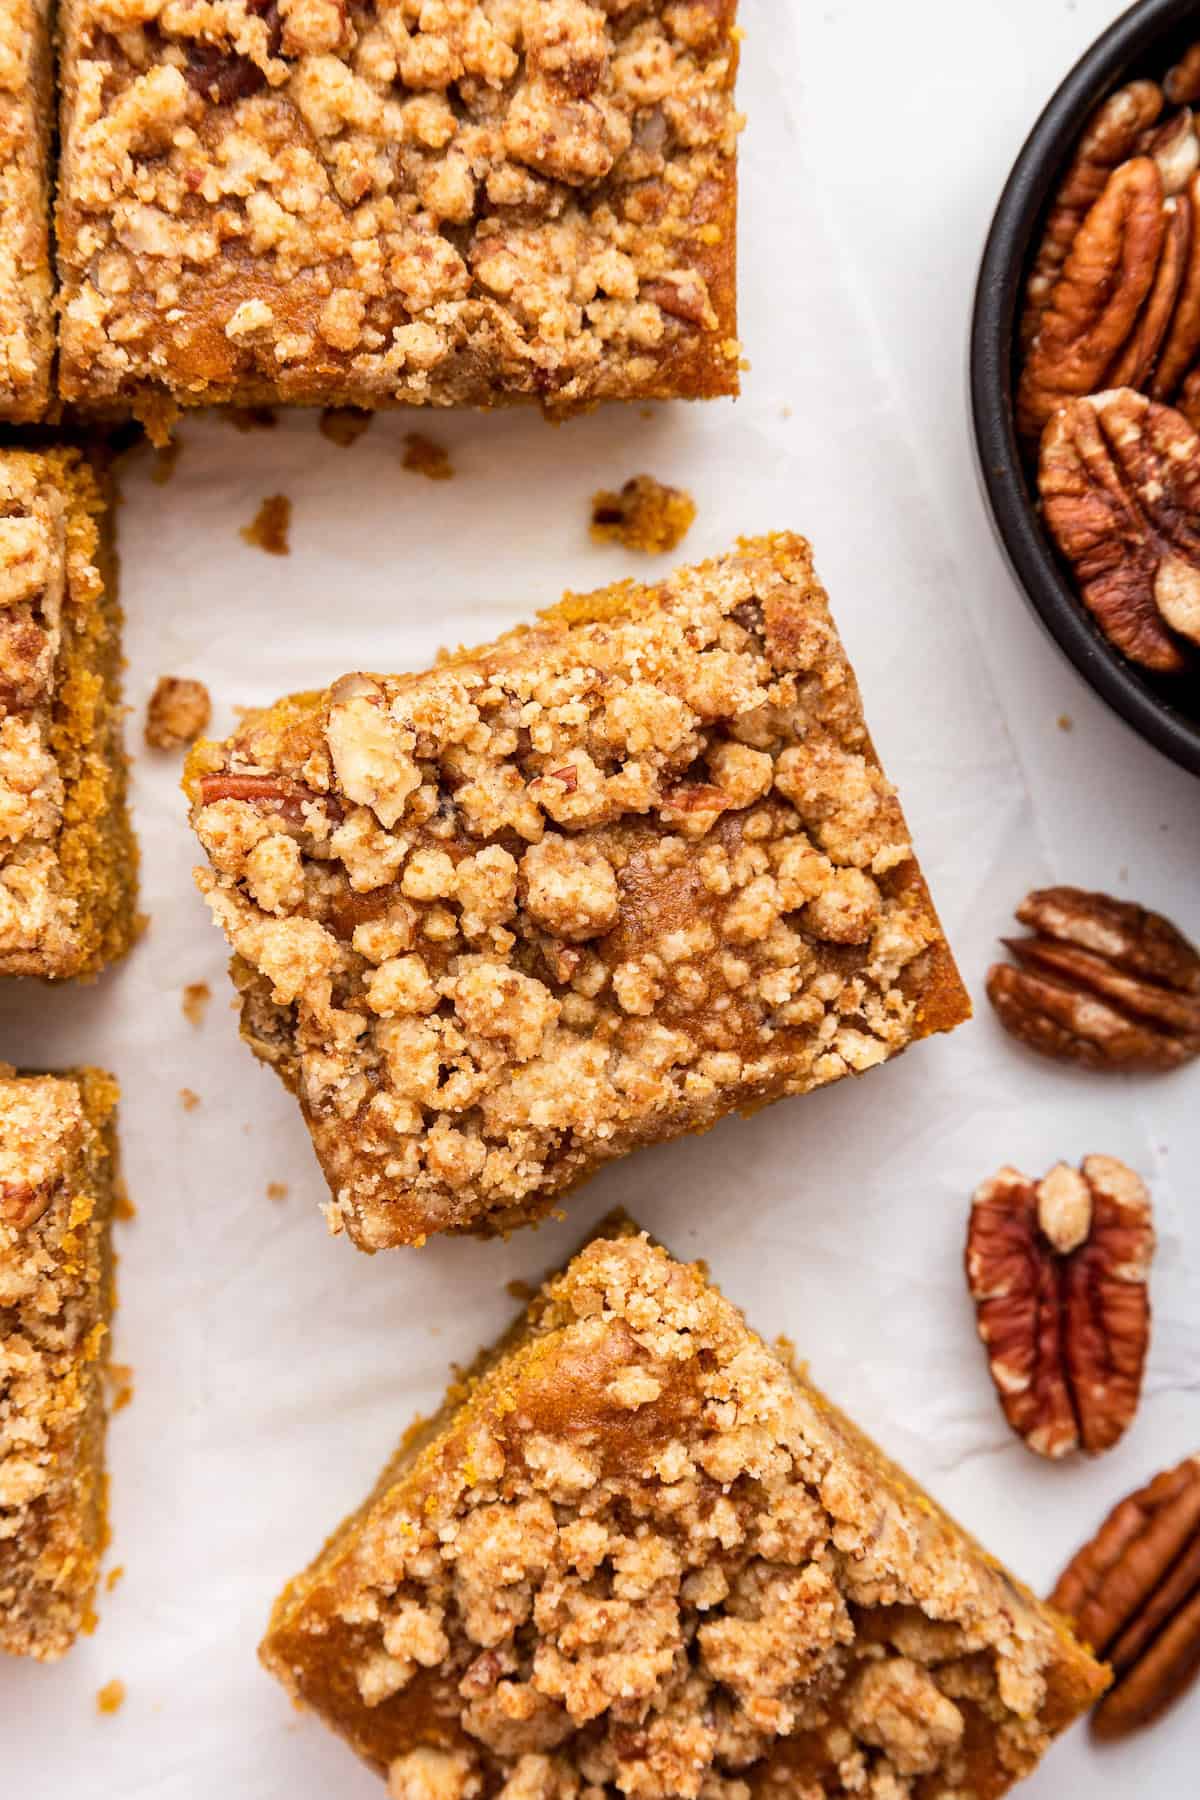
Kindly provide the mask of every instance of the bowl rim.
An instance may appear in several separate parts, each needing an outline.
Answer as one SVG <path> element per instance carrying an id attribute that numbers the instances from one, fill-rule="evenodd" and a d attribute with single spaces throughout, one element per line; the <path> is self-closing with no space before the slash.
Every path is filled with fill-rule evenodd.
<path id="1" fill-rule="evenodd" d="M 1025 476 L 1013 405 L 1013 357 L 1018 305 L 1034 232 L 1090 112 L 1157 41 L 1187 26 L 1187 12 L 1178 0 L 1138 0 L 1091 45 L 1056 89 L 1024 143 L 1003 190 L 987 236 L 976 287 L 971 326 L 970 391 L 978 469 L 998 537 L 1026 595 L 1048 631 L 1088 683 L 1137 732 L 1178 765 L 1200 776 L 1200 719 L 1190 719 L 1159 693 L 1107 642 L 1063 573 L 1041 522 Z"/>

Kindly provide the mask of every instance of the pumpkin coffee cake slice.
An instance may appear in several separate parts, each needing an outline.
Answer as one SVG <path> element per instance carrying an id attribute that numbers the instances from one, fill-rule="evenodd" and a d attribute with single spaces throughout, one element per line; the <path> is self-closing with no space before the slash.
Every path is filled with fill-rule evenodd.
<path id="1" fill-rule="evenodd" d="M 563 604 L 479 651 L 458 653 L 423 675 L 354 675 L 246 718 L 229 741 L 197 745 L 186 776 L 196 830 L 211 862 L 199 881 L 232 946 L 246 1038 L 297 1092 L 333 1194 L 329 1222 L 365 1249 L 416 1243 L 441 1230 L 502 1230 L 530 1221 L 606 1161 L 882 1063 L 915 1040 L 957 1025 L 970 1009 L 912 849 L 901 809 L 871 747 L 855 683 L 803 539 L 787 535 L 753 541 L 652 588 L 625 583 Z"/>
<path id="2" fill-rule="evenodd" d="M 39 452 L 0 450 L 0 975 L 89 978 L 128 949 L 136 936 L 136 849 L 126 807 L 126 768 L 122 742 L 120 625 L 103 487 L 92 464 L 73 448 Z"/>
<path id="3" fill-rule="evenodd" d="M 885 1800 L 993 1800 L 1036 1764 L 1051 1742 L 1105 1687 L 1106 1675 L 1067 1630 L 752 1331 L 697 1266 L 682 1266 L 623 1221 L 610 1221 L 449 1396 L 441 1414 L 409 1436 L 367 1499 L 277 1601 L 261 1654 L 268 1668 L 389 1781 L 392 1800 L 760 1800 L 855 1795 Z"/>
<path id="4" fill-rule="evenodd" d="M 22 1075 L 0 1064 L 0 1651 L 52 1661 L 64 1655 L 88 1620 L 105 1533 L 103 1370 L 107 1362 L 112 1295 L 111 1227 L 119 1187 L 115 1125 L 116 1083 L 100 1070 L 84 1069 L 58 1075 Z"/>

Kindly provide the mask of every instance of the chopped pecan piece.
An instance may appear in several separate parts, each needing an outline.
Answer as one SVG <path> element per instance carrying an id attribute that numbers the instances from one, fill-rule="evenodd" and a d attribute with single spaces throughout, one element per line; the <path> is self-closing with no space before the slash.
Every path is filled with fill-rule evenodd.
<path id="1" fill-rule="evenodd" d="M 1125 388 L 1066 405 L 1047 426 L 1040 453 L 1039 484 L 1047 527 L 1075 574 L 1083 601 L 1110 642 L 1133 661 L 1160 674 L 1181 673 L 1189 665 L 1183 641 L 1200 644 L 1200 439 L 1182 414 Z"/>
<path id="2" fill-rule="evenodd" d="M 54 1196 L 54 1188 L 46 1182 L 35 1186 L 26 1183 L 0 1182 L 0 1222 L 17 1231 L 24 1231 L 36 1223 L 47 1211 Z"/>
<path id="3" fill-rule="evenodd" d="M 1175 1069 L 1200 1054 L 1200 952 L 1165 918 L 1131 903 L 1065 886 L 1032 892 L 1016 911 L 1017 920 L 1031 928 L 1033 936 L 1004 940 L 1017 965 L 996 963 L 989 972 L 986 989 L 1004 1027 L 1024 1043 L 1050 1057 L 1100 1068 Z"/>
<path id="4" fill-rule="evenodd" d="M 341 813 L 338 803 L 282 776 L 218 772 L 202 776 L 199 783 L 200 805 L 207 806 L 226 800 L 242 801 L 260 808 L 268 814 L 276 814 L 292 825 L 306 825 L 305 805 L 323 804 L 332 818 Z"/>
<path id="5" fill-rule="evenodd" d="M 1099 107 L 1087 127 L 1067 173 L 1051 205 L 1046 230 L 1027 284 L 1025 309 L 1021 325 L 1021 342 L 1026 351 L 1031 345 L 1063 266 L 1087 215 L 1102 193 L 1112 172 L 1133 153 L 1144 131 L 1153 126 L 1162 111 L 1163 94 L 1154 82 L 1136 81 L 1118 91 Z"/>
<path id="6" fill-rule="evenodd" d="M 197 39 L 191 44 L 183 73 L 186 81 L 193 91 L 219 105 L 227 105 L 253 96 L 266 85 L 266 74 L 255 60 L 224 45 Z M 276 0 L 245 0 L 247 13 L 263 18 L 268 28 L 268 55 L 278 55 L 284 26 Z"/>
<path id="7" fill-rule="evenodd" d="M 1118 1503 L 1093 1539 L 1077 1553 L 1057 1583 L 1050 1602 L 1070 1619 L 1080 1637 L 1113 1665 L 1115 1684 L 1093 1713 L 1093 1727 L 1099 1738 L 1117 1738 L 1150 1723 L 1184 1692 L 1200 1671 L 1200 1455 L 1194 1455 Z"/>
<path id="8" fill-rule="evenodd" d="M 1155 1243 L 1149 1196 L 1139 1178 L 1116 1159 L 1093 1155 L 1077 1171 L 1060 1163 L 1039 1184 L 1008 1167 L 980 1186 L 973 1199 L 966 1250 L 967 1279 L 996 1390 L 1010 1427 L 1039 1455 L 1056 1460 L 1079 1449 L 1094 1456 L 1114 1446 L 1132 1421 L 1139 1399 L 1150 1321 L 1146 1282 Z"/>
<path id="9" fill-rule="evenodd" d="M 1017 403 L 1019 428 L 1026 437 L 1036 438 L 1059 407 L 1098 388 L 1129 337 L 1155 281 L 1167 222 L 1161 173 L 1151 157 L 1136 157 L 1116 169 L 1081 227 L 1051 297 L 1021 374 Z"/>

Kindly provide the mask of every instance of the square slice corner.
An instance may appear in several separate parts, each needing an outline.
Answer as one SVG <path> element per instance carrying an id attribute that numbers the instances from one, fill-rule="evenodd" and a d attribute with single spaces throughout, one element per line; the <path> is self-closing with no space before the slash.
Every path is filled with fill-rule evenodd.
<path id="1" fill-rule="evenodd" d="M 376 5 L 370 0 L 308 0 L 304 6 L 233 0 L 149 9 L 139 0 L 65 0 L 58 258 L 62 288 L 60 389 L 65 401 L 99 413 L 132 409 L 153 428 L 178 406 L 229 401 L 245 403 L 494 405 L 530 399 L 561 415 L 607 399 L 700 398 L 737 392 L 740 355 L 736 323 L 736 0 L 641 0 L 634 6 L 558 0 L 551 4 Z"/>
<path id="2" fill-rule="evenodd" d="M 260 1655 L 287 1689 L 387 1779 L 394 1800 L 564 1800 L 618 1793 L 643 1800 L 740 1800 L 868 1794 L 900 1800 L 993 1800 L 1035 1767 L 1053 1738 L 1105 1689 L 1106 1674 L 1055 1617 L 749 1328 L 700 1267 L 681 1265 L 626 1222 L 609 1221 L 562 1274 L 549 1282 L 510 1335 L 451 1390 L 442 1413 L 408 1437 L 368 1498 L 278 1599 Z"/>

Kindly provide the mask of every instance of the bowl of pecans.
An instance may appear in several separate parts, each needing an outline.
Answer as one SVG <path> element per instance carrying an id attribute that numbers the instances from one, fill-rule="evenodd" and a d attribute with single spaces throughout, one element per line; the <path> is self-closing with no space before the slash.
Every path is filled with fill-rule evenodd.
<path id="1" fill-rule="evenodd" d="M 971 397 L 981 477 L 1003 548 L 1040 618 L 1084 677 L 1135 730 L 1179 764 L 1200 775 L 1200 7 L 1175 0 L 1143 0 L 1115 22 L 1072 70 L 1039 118 L 1008 180 L 986 243 L 976 295 L 971 342 Z"/>

